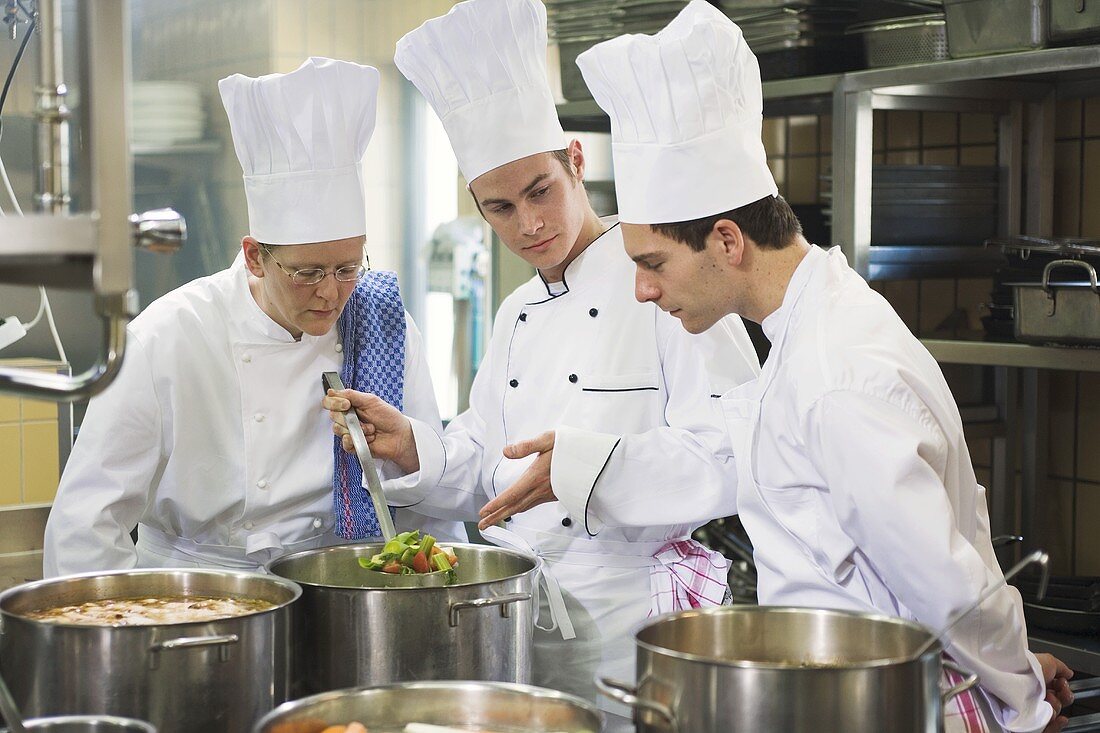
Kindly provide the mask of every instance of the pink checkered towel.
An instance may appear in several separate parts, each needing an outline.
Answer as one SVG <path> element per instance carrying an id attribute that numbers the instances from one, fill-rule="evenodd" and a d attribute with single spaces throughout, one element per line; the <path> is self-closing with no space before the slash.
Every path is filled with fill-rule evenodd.
<path id="1" fill-rule="evenodd" d="M 721 605 L 729 600 L 729 592 L 727 575 L 730 563 L 721 553 L 710 550 L 694 540 L 680 539 L 668 542 L 653 555 L 661 564 L 651 574 L 651 588 L 653 601 L 650 613 L 651 617 L 675 611 Z"/>

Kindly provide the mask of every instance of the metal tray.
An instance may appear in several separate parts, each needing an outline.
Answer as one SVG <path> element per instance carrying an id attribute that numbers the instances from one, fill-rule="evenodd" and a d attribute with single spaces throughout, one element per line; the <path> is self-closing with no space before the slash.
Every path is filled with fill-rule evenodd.
<path id="1" fill-rule="evenodd" d="M 1048 44 L 1049 32 L 1048 0 L 944 0 L 948 44 L 951 57 L 958 58 L 1043 48 Z"/>
<path id="2" fill-rule="evenodd" d="M 1064 259 L 1051 261 L 1045 266 L 1040 282 L 1019 282 L 1005 283 L 1013 288 L 1015 313 L 1015 336 L 1020 341 L 1061 345 L 1100 345 L 1100 289 L 1098 289 L 1096 268 L 1085 261 Z M 1052 282 L 1053 271 L 1067 268 L 1082 270 L 1088 275 L 1088 281 Z"/>
<path id="3" fill-rule="evenodd" d="M 1100 611 L 1079 611 L 1056 608 L 1024 601 L 1023 606 L 1027 624 L 1031 627 L 1066 633 L 1092 635 L 1100 634 Z"/>

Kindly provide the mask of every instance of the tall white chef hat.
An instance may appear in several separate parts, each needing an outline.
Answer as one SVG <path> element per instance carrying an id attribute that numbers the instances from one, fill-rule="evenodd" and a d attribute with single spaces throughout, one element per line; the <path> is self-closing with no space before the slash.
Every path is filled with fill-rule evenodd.
<path id="1" fill-rule="evenodd" d="M 580 55 L 576 61 L 596 101 L 611 117 L 613 160 L 620 221 L 647 224 L 686 221 L 718 214 L 778 193 L 762 143 L 762 90 L 758 64 L 740 29 L 719 10 L 703 0 L 692 0 L 669 25 L 654 35 L 625 35 L 599 44 Z"/>
<path id="2" fill-rule="evenodd" d="M 564 148 L 566 143 L 546 77 L 546 10 L 541 0 L 467 0 L 456 5 L 445 15 L 429 20 L 397 41 L 395 63 L 404 75 L 420 90 L 442 121 L 464 177 L 468 182 L 493 169 L 530 155 Z"/>
<path id="3" fill-rule="evenodd" d="M 230 123 L 234 147 L 243 170 L 251 236 L 262 243 L 278 245 L 329 241 L 362 235 L 366 232 L 365 204 L 360 164 L 375 127 L 379 72 L 374 67 L 312 56 L 293 72 L 252 78 L 237 73 L 219 81 L 219 89 Z"/>

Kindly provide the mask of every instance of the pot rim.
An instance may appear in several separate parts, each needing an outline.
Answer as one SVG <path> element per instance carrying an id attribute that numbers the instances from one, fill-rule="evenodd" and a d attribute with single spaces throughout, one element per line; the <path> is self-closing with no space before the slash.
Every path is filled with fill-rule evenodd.
<path id="1" fill-rule="evenodd" d="M 126 570 L 96 571 L 53 577 L 21 584 L 0 592 L 0 618 L 6 616 L 23 622 L 49 628 L 54 628 L 122 631 L 135 633 L 162 628 L 185 628 L 250 618 L 276 612 L 299 600 L 303 591 L 298 583 L 283 577 L 262 573 L 231 569 L 203 568 L 182 568 L 138 568 Z M 9 610 L 4 606 L 11 597 L 36 592 L 43 588 L 91 578 L 121 576 L 162 576 L 172 574 L 200 575 L 209 576 L 230 576 L 248 579 L 255 579 L 278 585 L 291 592 L 292 597 L 270 608 L 220 619 L 171 623 L 115 626 L 105 625 L 68 623 L 29 618 L 21 613 Z"/>
<path id="2" fill-rule="evenodd" d="M 400 682 L 377 685 L 353 687 L 327 691 L 285 702 L 273 709 L 257 720 L 253 727 L 253 733 L 258 733 L 267 724 L 286 714 L 308 707 L 314 704 L 356 695 L 363 692 L 402 689 L 428 691 L 444 689 L 494 689 L 526 694 L 542 699 L 551 699 L 569 703 L 597 717 L 602 727 L 603 713 L 596 705 L 577 696 L 556 690 L 526 684 L 490 681 L 456 680 L 432 680 L 434 681 Z"/>
<path id="3" fill-rule="evenodd" d="M 852 617 L 907 627 L 929 635 L 934 634 L 925 626 L 916 622 L 883 614 L 834 609 L 786 606 L 760 606 L 746 605 L 720 606 L 686 610 L 663 615 L 655 619 L 648 619 L 637 627 L 632 634 L 637 647 L 658 655 L 695 663 L 703 663 L 717 666 L 738 668 L 779 670 L 804 673 L 839 672 L 861 669 L 872 669 L 927 659 L 930 655 L 938 657 L 943 653 L 941 642 L 936 642 L 917 659 L 910 654 L 896 657 L 875 659 L 858 662 L 847 662 L 837 666 L 804 667 L 793 664 L 785 664 L 738 659 L 730 659 L 678 651 L 641 640 L 639 636 L 643 631 L 659 624 L 680 618 L 704 615 L 723 615 L 729 613 L 790 613 L 801 614 L 810 613 L 821 616 Z"/>
<path id="4" fill-rule="evenodd" d="M 540 570 L 543 563 L 542 558 L 492 544 L 461 543 L 457 542 L 445 543 L 446 547 L 459 548 L 488 549 L 506 554 L 532 562 L 533 566 L 529 570 L 500 578 L 473 582 L 457 582 L 449 585 L 433 586 L 361 586 L 311 582 L 287 578 L 276 571 L 275 567 L 283 562 L 304 557 L 362 548 L 382 546 L 384 542 L 363 542 L 337 545 L 298 551 L 281 556 L 270 561 L 265 566 L 265 571 L 272 577 L 284 578 L 303 587 L 347 591 L 377 592 L 382 591 L 417 592 L 436 592 L 462 588 L 472 588 L 528 576 L 535 576 Z"/>
<path id="5" fill-rule="evenodd" d="M 37 723 L 56 723 L 60 724 L 73 723 L 98 722 L 129 726 L 150 733 L 156 733 L 156 729 L 150 722 L 139 719 L 102 714 L 67 715 L 39 717 L 23 720 L 25 725 L 29 724 L 32 730 L 36 729 Z M 9 728 L 0 728 L 0 733 L 8 733 Z"/>

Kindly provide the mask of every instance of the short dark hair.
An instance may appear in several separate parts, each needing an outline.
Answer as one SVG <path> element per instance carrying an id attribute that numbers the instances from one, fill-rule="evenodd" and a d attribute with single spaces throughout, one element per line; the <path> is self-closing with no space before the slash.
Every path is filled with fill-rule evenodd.
<path id="1" fill-rule="evenodd" d="M 568 149 L 551 150 L 550 153 L 565 169 L 570 178 L 574 180 L 577 179 L 572 166 L 572 161 Z"/>
<path id="2" fill-rule="evenodd" d="M 706 240 L 719 220 L 726 219 L 734 222 L 748 238 L 764 249 L 780 249 L 791 243 L 802 231 L 801 225 L 790 206 L 782 196 L 768 196 L 730 211 L 694 220 L 650 225 L 652 231 L 685 244 L 695 251 L 705 250 Z"/>

